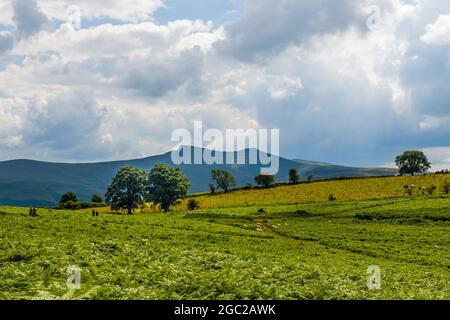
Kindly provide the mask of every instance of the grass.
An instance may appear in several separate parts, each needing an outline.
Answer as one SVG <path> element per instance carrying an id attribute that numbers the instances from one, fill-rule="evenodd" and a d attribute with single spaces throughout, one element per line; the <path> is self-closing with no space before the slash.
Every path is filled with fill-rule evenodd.
<path id="1" fill-rule="evenodd" d="M 322 181 L 310 183 L 305 183 L 293 186 L 283 186 L 266 189 L 243 190 L 235 191 L 229 194 L 220 194 L 212 196 L 204 194 L 196 197 L 202 208 L 223 208 L 241 206 L 284 204 L 300 203 L 307 201 L 327 201 L 330 194 L 332 194 L 339 200 L 359 200 L 392 198 L 405 196 L 404 186 L 413 184 L 419 187 L 428 187 L 433 185 L 440 186 L 436 193 L 442 192 L 441 187 L 445 182 L 450 180 L 450 175 L 424 175 L 413 177 L 409 176 L 401 177 L 375 178 L 367 178 L 331 181 Z M 187 199 L 175 210 L 182 211 L 187 210 Z"/>
<path id="2" fill-rule="evenodd" d="M 403 184 L 414 182 L 418 185 L 440 184 L 435 180 L 442 176 L 407 178 L 374 179 L 376 186 L 368 187 L 369 179 L 327 182 L 265 190 L 242 191 L 214 197 L 198 198 L 202 209 L 188 212 L 123 215 L 102 214 L 97 218 L 92 217 L 89 211 L 60 211 L 39 209 L 37 218 L 29 217 L 27 208 L 0 207 L 0 299 L 450 299 L 450 198 L 444 195 L 407 197 L 401 194 Z M 381 267 L 382 285 L 381 290 L 368 290 L 366 269 L 373 265 Z M 71 264 L 81 267 L 82 285 L 80 290 L 68 290 L 66 284 L 69 275 L 66 271 Z M 298 194 L 317 187 L 317 195 L 302 201 L 286 194 Z M 326 200 L 331 191 L 339 200 L 331 203 Z M 364 194 L 370 188 L 374 193 Z"/>

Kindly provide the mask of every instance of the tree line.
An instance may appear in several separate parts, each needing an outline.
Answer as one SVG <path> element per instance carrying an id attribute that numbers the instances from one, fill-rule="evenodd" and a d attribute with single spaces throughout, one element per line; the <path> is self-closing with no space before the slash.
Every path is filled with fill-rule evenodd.
<path id="1" fill-rule="evenodd" d="M 75 193 L 69 192 L 62 196 L 58 208 L 67 209 L 94 208 L 109 205 L 112 210 L 126 210 L 128 214 L 132 214 L 134 209 L 142 206 L 148 201 L 160 206 L 161 210 L 165 212 L 169 211 L 172 206 L 177 204 L 188 195 L 190 182 L 180 168 L 173 168 L 165 164 L 158 164 L 149 172 L 130 166 L 120 169 L 112 180 L 105 195 L 105 201 L 101 196 L 94 194 L 90 202 L 80 203 Z M 396 157 L 396 162 L 400 175 L 407 174 L 423 173 L 430 169 L 431 165 L 424 153 L 420 151 L 408 151 Z M 237 185 L 236 179 L 231 173 L 224 170 L 211 170 L 211 177 L 215 184 L 210 184 L 209 188 L 212 195 L 221 189 L 225 194 Z M 269 188 L 275 184 L 275 176 L 262 174 L 254 177 L 255 185 L 265 188 Z M 290 184 L 298 184 L 301 180 L 297 168 L 291 168 L 288 173 L 288 180 Z M 314 176 L 309 175 L 306 182 L 311 182 Z M 246 188 L 252 188 L 252 184 L 248 184 Z M 195 207 L 196 203 L 191 203 L 190 207 Z"/>

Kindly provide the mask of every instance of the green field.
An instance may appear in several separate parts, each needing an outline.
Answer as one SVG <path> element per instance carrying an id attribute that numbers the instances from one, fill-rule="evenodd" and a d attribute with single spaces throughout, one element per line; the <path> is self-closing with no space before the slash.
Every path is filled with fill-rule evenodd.
<path id="1" fill-rule="evenodd" d="M 27 209 L 0 207 L 0 299 L 450 299 L 450 198 L 442 195 L 430 196 L 400 197 L 387 199 L 331 202 L 323 201 L 268 205 L 265 198 L 263 206 L 249 205 L 164 214 L 138 214 L 131 216 L 104 214 L 97 218 L 83 212 L 39 210 L 39 217 L 29 217 Z M 81 290 L 68 290 L 66 284 L 69 275 L 66 271 L 71 264 L 81 267 Z M 367 289 L 367 268 L 372 265 L 381 267 L 381 290 Z"/>

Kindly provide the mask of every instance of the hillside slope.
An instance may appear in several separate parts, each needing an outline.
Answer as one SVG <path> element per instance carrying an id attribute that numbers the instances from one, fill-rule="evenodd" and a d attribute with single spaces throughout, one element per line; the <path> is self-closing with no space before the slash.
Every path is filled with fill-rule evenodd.
<path id="1" fill-rule="evenodd" d="M 104 194 L 112 178 L 120 168 L 130 165 L 148 171 L 156 164 L 161 163 L 172 165 L 171 153 L 139 159 L 97 163 L 81 163 L 77 164 L 63 163 L 54 163 L 26 160 L 17 160 L 0 162 L 0 205 L 29 206 L 50 206 L 55 204 L 63 193 L 70 191 L 76 192 L 81 200 L 88 200 L 93 193 Z M 394 175 L 397 170 L 382 168 L 357 168 L 345 167 L 299 160 L 290 160 L 280 157 L 280 170 L 277 177 L 277 181 L 286 181 L 288 169 L 297 168 L 303 179 L 310 175 L 317 179 L 345 176 L 349 177 Z M 253 183 L 254 176 L 260 173 L 260 165 L 180 165 L 182 169 L 191 181 L 190 193 L 206 191 L 211 180 L 210 173 L 212 169 L 223 169 L 229 171 L 236 177 L 239 187 L 248 183 Z"/>

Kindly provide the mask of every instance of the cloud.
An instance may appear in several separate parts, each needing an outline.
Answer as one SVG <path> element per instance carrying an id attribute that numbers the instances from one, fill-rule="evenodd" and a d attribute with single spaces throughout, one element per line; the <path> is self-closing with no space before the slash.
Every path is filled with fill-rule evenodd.
<path id="1" fill-rule="evenodd" d="M 273 77 L 269 86 L 268 91 L 273 100 L 282 100 L 291 97 L 295 96 L 296 94 L 304 89 L 303 85 L 300 78 L 278 77 Z"/>
<path id="2" fill-rule="evenodd" d="M 141 60 L 132 67 L 120 81 L 128 88 L 145 96 L 154 97 L 161 97 L 174 90 L 184 85 L 195 90 L 195 88 L 201 81 L 201 72 L 203 55 L 198 47 L 191 50 L 180 51 L 179 55 L 173 57 L 167 56 L 148 56 Z"/>
<path id="3" fill-rule="evenodd" d="M 78 6 L 81 10 L 83 20 L 84 19 L 104 19 L 106 18 L 121 21 L 138 23 L 137 22 L 152 20 L 153 13 L 164 5 L 163 0 L 105 0 L 101 1 L 83 0 L 45 0 L 42 4 L 44 11 L 50 16 L 61 20 L 65 20 L 67 16 L 67 9 L 71 6 Z"/>
<path id="4" fill-rule="evenodd" d="M 159 1 L 89 1 L 47 0 L 38 2 L 37 10 L 47 16 L 49 24 L 31 23 L 29 35 L 12 45 L 19 22 L 10 20 L 0 33 L 0 86 L 1 126 L 0 133 L 1 157 L 29 157 L 47 160 L 107 160 L 149 155 L 169 150 L 171 131 L 178 128 L 191 128 L 193 120 L 204 120 L 208 128 L 281 128 L 281 151 L 283 155 L 355 165 L 375 165 L 390 162 L 395 155 L 407 149 L 450 148 L 448 137 L 450 63 L 446 35 L 446 18 L 450 13 L 449 0 L 422 1 L 385 0 L 305 1 L 284 0 L 274 6 L 272 1 L 247 0 L 245 14 L 232 22 L 178 20 L 159 25 L 151 16 L 163 4 Z M 66 6 L 77 4 L 81 5 L 83 22 L 80 31 L 65 25 Z M 375 8 L 379 8 L 380 17 L 377 28 L 370 30 L 366 23 Z M 9 10 L 6 1 L 0 5 Z"/>
<path id="5" fill-rule="evenodd" d="M 17 32 L 17 36 L 19 39 L 28 37 L 40 31 L 48 22 L 47 16 L 38 8 L 37 0 L 13 0 L 13 8 L 14 14 L 12 19 L 16 26 Z"/>
<path id="6" fill-rule="evenodd" d="M 423 130 L 435 130 L 440 129 L 444 126 L 448 126 L 450 123 L 450 117 L 442 117 L 426 116 L 425 119 L 420 122 L 420 128 Z"/>
<path id="7" fill-rule="evenodd" d="M 153 19 L 153 15 L 156 10 L 164 6 L 164 0 L 105 0 L 101 1 L 83 0 L 2 0 L 0 7 L 0 23 L 10 25 L 14 24 L 13 18 L 13 6 L 21 5 L 35 7 L 32 2 L 38 3 L 40 9 L 49 19 L 66 22 L 69 17 L 69 8 L 75 6 L 81 10 L 83 20 L 88 21 L 93 21 L 97 19 L 110 19 L 118 21 L 133 22 L 149 21 Z"/>
<path id="8" fill-rule="evenodd" d="M 420 39 L 426 43 L 442 45 L 450 44 L 450 15 L 440 15 L 436 22 L 433 24 L 427 25 L 426 29 L 426 33 Z"/>
<path id="9" fill-rule="evenodd" d="M 427 155 L 427 156 L 432 164 L 432 169 L 433 171 L 437 171 L 445 169 L 450 169 L 450 147 L 445 147 L 424 148 L 422 151 Z"/>
<path id="10" fill-rule="evenodd" d="M 0 135 L 0 145 L 9 149 L 2 157 L 9 157 L 11 152 L 18 156 L 33 152 L 38 156 L 47 157 L 58 157 L 63 154 L 67 157 L 87 157 L 95 155 L 102 150 L 100 134 L 100 128 L 105 111 L 97 102 L 89 91 L 74 90 L 45 97 L 36 95 L 28 99 L 0 99 L 0 104 L 2 111 L 1 115 L 2 121 Z"/>
<path id="11" fill-rule="evenodd" d="M 357 2 L 348 0 L 338 1 L 329 0 L 309 1 L 285 0 L 275 6 L 271 0 L 247 0 L 244 17 L 227 25 L 225 29 L 227 38 L 217 44 L 218 50 L 224 52 L 244 61 L 250 61 L 264 59 L 276 54 L 288 46 L 302 43 L 317 34 L 334 33 L 345 30 L 351 26 L 362 26 L 365 19 L 358 19 L 362 14 L 357 9 Z"/>
<path id="12" fill-rule="evenodd" d="M 14 40 L 13 35 L 9 32 L 0 32 L 0 54 L 9 50 L 13 48 L 14 42 Z"/>

